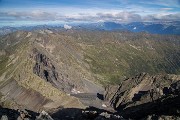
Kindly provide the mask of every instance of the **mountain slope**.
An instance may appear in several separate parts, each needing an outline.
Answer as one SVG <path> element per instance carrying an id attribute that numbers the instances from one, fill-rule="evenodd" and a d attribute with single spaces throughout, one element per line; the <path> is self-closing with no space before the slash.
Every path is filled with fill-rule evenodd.
<path id="1" fill-rule="evenodd" d="M 90 65 L 90 70 L 98 76 L 100 75 L 103 76 L 105 81 L 113 83 L 113 82 L 117 82 L 125 77 L 130 77 L 142 72 L 147 72 L 151 74 L 158 73 L 174 73 L 178 74 L 180 69 L 179 70 L 180 65 L 179 61 L 180 53 L 179 48 L 180 50 L 179 44 L 180 44 L 179 40 L 179 36 L 167 36 L 153 35 L 142 33 L 137 34 L 126 32 L 103 32 L 95 31 L 97 32 L 91 31 L 87 32 L 82 31 L 80 32 L 75 32 L 70 34 L 76 37 L 75 38 L 76 42 L 78 42 L 85 52 L 84 53 L 84 61 Z"/>
<path id="2" fill-rule="evenodd" d="M 105 98 L 109 103 L 109 105 L 113 106 L 118 112 L 119 110 L 119 114 L 126 118 L 137 119 L 141 119 L 148 116 L 149 115 L 161 115 L 178 116 L 179 114 L 179 108 L 180 104 L 179 102 L 180 98 L 179 94 L 180 90 L 180 76 L 178 75 L 168 74 L 161 74 L 153 76 L 148 75 L 150 74 L 145 73 L 141 73 L 141 74 L 135 76 L 135 77 L 124 80 L 121 84 L 113 86 L 110 85 L 106 87 Z"/>
<path id="3" fill-rule="evenodd" d="M 28 40 L 29 33 L 23 32 L 17 32 L 12 40 L 10 44 L 5 44 L 4 46 L 6 53 L 7 54 L 3 57 L 8 57 L 8 59 L 3 59 L 3 66 L 1 70 L 1 73 L 3 73 L 1 77 L 1 88 L 2 96 L 5 100 L 3 101 L 10 101 L 10 102 L 7 107 L 23 106 L 24 107 L 35 111 L 39 111 L 41 109 L 48 109 L 60 106 L 60 105 L 68 107 L 68 106 L 73 107 L 79 107 L 83 106 L 76 98 L 68 96 L 62 91 L 61 91 L 54 87 L 49 83 L 39 77 L 33 73 L 33 69 L 35 65 L 35 61 L 34 58 L 32 58 L 34 46 L 33 44 L 33 40 L 29 39 Z M 17 40 L 18 38 L 22 38 L 22 42 L 20 41 L 16 44 L 14 43 L 16 38 Z M 33 107 L 36 103 L 32 101 L 37 101 L 39 106 L 38 108 Z M 47 102 L 43 103 L 40 96 Z M 33 98 L 33 94 L 38 97 Z M 15 87 L 18 90 L 14 90 Z M 6 36 L 7 38 L 11 36 Z M 5 43 L 7 42 L 9 41 L 5 41 Z M 24 103 L 22 102 L 20 101 L 24 101 Z"/>
<path id="4" fill-rule="evenodd" d="M 103 92 L 103 85 L 120 83 L 124 78 L 136 75 L 137 73 L 146 72 L 151 74 L 160 73 L 169 73 L 180 74 L 180 36 L 169 36 L 153 35 L 145 33 L 115 32 L 98 31 L 78 30 L 68 30 L 52 31 L 48 29 L 43 30 L 38 30 L 30 32 L 18 31 L 4 36 L 0 36 L 0 82 L 0 89 L 2 102 L 2 106 L 13 108 L 21 106 L 36 111 L 43 109 L 48 109 L 56 108 L 61 106 L 66 107 L 84 107 L 84 105 L 76 98 L 69 94 L 86 93 L 91 93 L 95 94 Z M 38 107 L 34 108 L 31 101 L 37 101 Z M 40 96 L 38 97 L 30 97 L 32 96 Z M 17 87 L 17 90 L 13 89 Z M 26 102 L 19 102 L 24 101 Z"/>

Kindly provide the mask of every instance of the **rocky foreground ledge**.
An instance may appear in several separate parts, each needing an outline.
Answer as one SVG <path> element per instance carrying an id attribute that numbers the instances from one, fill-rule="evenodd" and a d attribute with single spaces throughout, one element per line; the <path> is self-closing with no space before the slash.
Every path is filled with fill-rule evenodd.
<path id="1" fill-rule="evenodd" d="M 104 120 L 108 119 L 113 120 L 120 120 L 118 119 L 125 120 L 121 116 L 113 114 L 109 112 L 95 108 L 88 108 L 85 110 L 74 108 L 61 109 L 56 112 L 52 114 L 49 114 L 45 111 L 40 112 L 42 113 L 36 113 L 32 111 L 28 110 L 14 110 L 5 108 L 1 108 L 0 110 L 1 120 Z"/>
<path id="2" fill-rule="evenodd" d="M 118 85 L 110 85 L 106 87 L 104 95 L 104 102 L 107 107 L 109 106 L 113 107 L 116 112 L 111 112 L 93 107 L 89 107 L 85 109 L 71 108 L 60 108 L 53 110 L 47 112 L 43 111 L 41 113 L 37 113 L 32 111 L 26 110 L 15 110 L 3 108 L 0 108 L 0 112 L 1 120 L 17 120 L 15 119 L 22 120 L 131 120 L 175 120 L 180 119 L 180 75 L 165 75 L 161 74 L 153 76 L 146 73 L 142 73 L 132 78 L 130 78 L 123 81 Z"/>

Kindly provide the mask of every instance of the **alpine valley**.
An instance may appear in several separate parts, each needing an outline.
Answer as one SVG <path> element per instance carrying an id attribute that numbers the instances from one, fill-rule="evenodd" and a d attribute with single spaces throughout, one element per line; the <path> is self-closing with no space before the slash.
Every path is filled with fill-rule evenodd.
<path id="1" fill-rule="evenodd" d="M 18 30 L 12 31 L 0 36 L 0 114 L 3 120 L 7 118 L 13 120 L 18 118 L 23 120 L 27 119 L 48 120 L 78 120 L 82 119 L 89 120 L 94 120 L 119 119 L 123 120 L 134 119 L 150 120 L 159 119 L 159 120 L 180 119 L 180 94 L 180 35 L 164 35 L 152 34 L 145 32 L 139 32 L 137 33 L 125 31 L 113 31 L 93 29 L 77 28 L 70 29 L 56 28 L 40 28 L 42 29 Z"/>

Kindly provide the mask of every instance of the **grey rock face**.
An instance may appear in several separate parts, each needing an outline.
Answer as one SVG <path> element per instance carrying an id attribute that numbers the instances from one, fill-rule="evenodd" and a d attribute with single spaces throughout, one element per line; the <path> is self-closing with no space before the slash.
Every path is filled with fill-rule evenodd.
<path id="1" fill-rule="evenodd" d="M 34 69 L 34 73 L 38 75 L 44 79 L 48 82 L 53 82 L 53 80 L 56 80 L 57 82 L 58 76 L 58 75 L 53 64 L 50 62 L 49 57 L 48 59 L 45 55 L 38 53 L 35 57 L 36 65 L 35 63 Z"/>
<path id="2" fill-rule="evenodd" d="M 127 79 L 120 84 L 121 85 L 114 86 L 110 86 L 106 87 L 105 97 L 106 101 L 109 101 L 110 105 L 114 107 L 114 109 L 115 109 L 121 113 L 119 114 L 125 116 L 125 118 L 133 118 L 138 119 L 146 116 L 150 114 L 158 114 L 177 115 L 179 114 L 180 102 L 180 93 L 180 89 L 179 85 L 180 81 L 180 76 L 176 75 L 162 75 L 150 76 L 149 74 L 143 73 L 142 74 L 135 76 L 137 77 Z"/>
<path id="3" fill-rule="evenodd" d="M 49 82 L 54 86 L 57 88 L 66 92 L 70 92 L 73 87 L 73 84 L 70 83 L 70 81 L 67 81 L 67 78 L 61 74 L 58 73 L 54 64 L 53 63 L 45 54 L 41 53 L 36 49 L 34 49 L 34 58 L 36 62 L 35 67 L 34 65 L 33 71 L 34 73 L 48 82 Z"/>
<path id="4" fill-rule="evenodd" d="M 5 115 L 4 114 L 1 118 L 1 120 L 8 120 L 8 117 Z"/>

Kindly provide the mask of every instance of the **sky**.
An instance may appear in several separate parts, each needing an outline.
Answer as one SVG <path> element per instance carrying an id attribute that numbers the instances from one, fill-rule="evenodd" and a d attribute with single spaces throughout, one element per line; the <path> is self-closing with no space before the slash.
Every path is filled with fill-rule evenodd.
<path id="1" fill-rule="evenodd" d="M 5 26 L 17 26 L 28 25 L 51 24 L 57 24 L 78 23 L 111 22 L 123 23 L 136 22 L 152 22 L 175 21 L 180 21 L 180 0 L 0 0 L 0 27 Z"/>

